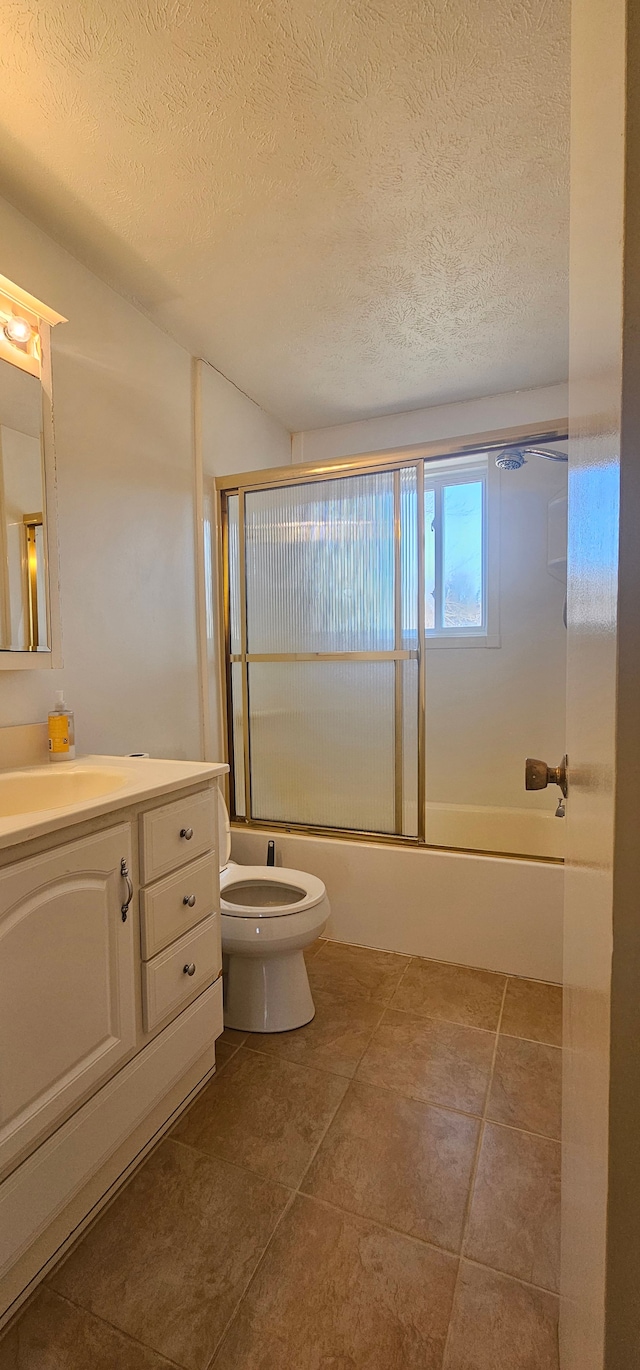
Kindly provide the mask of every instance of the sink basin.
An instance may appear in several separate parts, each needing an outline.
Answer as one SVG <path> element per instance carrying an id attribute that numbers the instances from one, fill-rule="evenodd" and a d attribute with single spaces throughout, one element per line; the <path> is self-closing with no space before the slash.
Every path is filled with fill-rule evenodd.
<path id="1" fill-rule="evenodd" d="M 76 805 L 112 793 L 123 787 L 130 779 L 129 773 L 114 768 L 91 766 L 74 767 L 72 763 L 64 762 L 48 768 L 0 773 L 0 818 Z"/>

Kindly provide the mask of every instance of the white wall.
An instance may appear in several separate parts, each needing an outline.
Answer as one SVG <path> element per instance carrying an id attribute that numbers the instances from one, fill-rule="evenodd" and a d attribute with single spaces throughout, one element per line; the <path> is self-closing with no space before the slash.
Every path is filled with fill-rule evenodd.
<path id="1" fill-rule="evenodd" d="M 53 331 L 54 406 L 59 487 L 60 550 L 64 665 L 62 671 L 0 672 L 0 726 L 44 719 L 57 687 L 63 687 L 75 712 L 78 750 L 117 753 L 141 750 L 170 757 L 195 758 L 201 756 L 196 645 L 191 388 L 190 358 L 185 351 L 6 203 L 0 200 L 0 272 L 69 317 Z"/>
<path id="2" fill-rule="evenodd" d="M 269 414 L 205 361 L 197 361 L 196 395 L 201 417 L 198 449 L 198 479 L 202 481 L 203 499 L 200 511 L 202 546 L 202 572 L 206 590 L 200 607 L 201 637 L 202 645 L 200 667 L 202 696 L 204 753 L 207 759 L 219 760 L 224 754 L 224 723 L 221 706 L 219 657 L 215 477 L 289 464 L 291 460 L 291 434 L 279 421 Z"/>
<path id="3" fill-rule="evenodd" d="M 293 433 L 291 459 L 295 462 L 317 462 L 334 457 L 379 452 L 444 439 L 484 433 L 503 428 L 566 418 L 568 410 L 568 388 L 565 383 L 539 389 L 516 391 L 469 401 L 392 414 L 335 426 Z"/>
<path id="4" fill-rule="evenodd" d="M 203 467 L 205 476 L 213 477 L 288 464 L 291 460 L 291 435 L 288 429 L 206 362 L 199 361 L 201 391 Z"/>

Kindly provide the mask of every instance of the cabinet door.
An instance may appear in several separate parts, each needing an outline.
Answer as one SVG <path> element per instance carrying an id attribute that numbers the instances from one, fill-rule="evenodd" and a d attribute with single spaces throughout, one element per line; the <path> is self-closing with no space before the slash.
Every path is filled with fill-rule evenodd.
<path id="1" fill-rule="evenodd" d="M 93 1089 L 131 1052 L 136 1040 L 133 907 L 123 922 L 121 908 L 127 892 L 120 870 L 123 857 L 131 870 L 131 825 L 125 823 L 0 870 L 0 1169 L 44 1137 L 87 1091 Z"/>

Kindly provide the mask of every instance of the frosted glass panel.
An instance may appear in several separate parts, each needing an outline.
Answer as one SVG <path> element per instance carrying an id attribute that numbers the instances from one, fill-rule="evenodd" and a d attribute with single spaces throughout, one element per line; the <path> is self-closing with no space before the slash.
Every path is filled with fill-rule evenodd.
<path id="1" fill-rule="evenodd" d="M 245 507 L 248 650 L 253 653 L 389 650 L 394 648 L 394 523 L 393 472 L 380 473 L 247 493 Z"/>
<path id="2" fill-rule="evenodd" d="M 402 640 L 400 644 L 403 649 L 413 650 L 417 649 L 417 624 L 418 620 L 417 589 L 417 476 L 415 467 L 400 471 L 401 580 L 402 628 Z"/>
<path id="3" fill-rule="evenodd" d="M 252 786 L 252 811 L 254 818 L 380 832 L 394 832 L 394 662 L 252 663 L 249 668 Z"/>
<path id="4" fill-rule="evenodd" d="M 237 654 L 241 651 L 240 638 L 240 590 L 238 512 L 239 500 L 237 495 L 228 497 L 228 522 L 227 526 L 228 546 L 229 592 L 230 648 L 232 654 Z"/>
<path id="5" fill-rule="evenodd" d="M 233 755 L 234 767 L 233 771 L 235 791 L 235 814 L 244 817 L 246 812 L 245 805 L 244 753 L 243 742 L 242 713 L 242 666 L 238 663 L 232 663 L 231 668 L 232 694 Z"/>
<path id="6" fill-rule="evenodd" d="M 481 627 L 483 620 L 483 485 L 480 481 L 445 486 L 443 492 L 443 615 L 445 628 L 460 628 Z"/>

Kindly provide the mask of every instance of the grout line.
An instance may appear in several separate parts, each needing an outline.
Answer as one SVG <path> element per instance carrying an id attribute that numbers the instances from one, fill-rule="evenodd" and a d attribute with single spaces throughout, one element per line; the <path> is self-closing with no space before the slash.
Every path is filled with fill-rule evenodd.
<path id="1" fill-rule="evenodd" d="M 321 1203 L 332 1210 L 357 1219 L 365 1223 L 374 1225 L 380 1229 L 395 1236 L 410 1240 L 420 1245 L 456 1261 L 460 1259 L 459 1252 L 445 1246 L 441 1246 L 434 1242 L 421 1237 L 416 1234 L 383 1222 L 356 1209 L 332 1203 L 323 1197 L 317 1196 L 301 1188 L 296 1192 L 296 1196 L 314 1203 Z"/>
<path id="2" fill-rule="evenodd" d="M 466 1031 L 476 1033 L 485 1033 L 493 1036 L 497 1031 L 497 1026 L 490 1028 L 479 1027 L 478 1025 L 466 1023 L 458 1019 L 450 1019 L 443 1016 L 431 1014 L 415 1009 L 398 1009 L 392 1000 L 387 1007 L 407 1018 L 417 1019 L 421 1022 L 442 1023 L 461 1028 Z"/>
<path id="3" fill-rule="evenodd" d="M 77 1302 L 67 1294 L 63 1294 L 52 1287 L 47 1287 L 50 1294 L 68 1304 L 86 1317 L 93 1319 L 112 1330 L 126 1341 L 147 1352 L 151 1351 L 163 1364 L 176 1370 L 186 1370 L 181 1364 L 167 1357 L 161 1352 L 110 1321 L 110 1320 Z M 41 1289 L 46 1286 L 40 1285 Z"/>
<path id="4" fill-rule="evenodd" d="M 169 1136 L 167 1140 L 176 1145 L 212 1162 L 227 1165 L 243 1174 L 286 1191 L 290 1194 L 295 1194 L 296 1190 L 292 1186 L 263 1173 L 251 1169 L 247 1166 L 223 1156 L 203 1150 L 174 1136 Z"/>
<path id="5" fill-rule="evenodd" d="M 461 1262 L 490 1273 L 537 1291 L 559 1300 L 560 1296 L 559 1290 L 555 1290 L 535 1283 L 522 1277 L 514 1275 L 496 1267 L 489 1266 L 473 1258 L 466 1257 L 461 1257 Z"/>
<path id="6" fill-rule="evenodd" d="M 294 1203 L 297 1191 L 292 1191 L 253 1269 L 250 1274 L 244 1287 L 213 1349 L 211 1356 L 207 1362 L 205 1370 L 213 1370 L 214 1363 L 235 1318 L 253 1281 L 282 1222 Z"/>
<path id="7" fill-rule="evenodd" d="M 551 1042 L 538 1038 L 533 1038 L 522 1036 L 521 1034 L 509 1033 L 502 1029 L 501 1036 L 510 1040 L 523 1041 L 533 1045 L 547 1047 L 559 1051 L 563 1051 L 563 1043 Z"/>
<path id="8" fill-rule="evenodd" d="M 478 1170 L 493 1082 L 502 1019 L 505 1005 L 508 981 L 505 979 L 500 1010 L 496 1030 L 494 1048 L 476 1149 L 463 1221 L 460 1245 L 459 1262 L 454 1289 L 441 1369 L 446 1370 L 446 1366 L 460 1282 L 460 1277 Z"/>
<path id="9" fill-rule="evenodd" d="M 348 1081 L 345 1093 L 336 1105 L 319 1137 L 308 1163 L 296 1186 L 292 1191 L 288 1200 L 273 1230 L 223 1331 L 214 1349 L 211 1357 L 207 1365 L 207 1370 L 213 1370 L 214 1362 L 228 1332 L 253 1281 L 256 1277 L 277 1231 L 301 1191 L 301 1185 L 321 1146 L 348 1092 L 351 1081 Z"/>
<path id="10" fill-rule="evenodd" d="M 459 1258 L 458 1253 L 412 1233 L 409 1233 L 402 1229 L 396 1228 L 355 1210 L 345 1208 L 323 1197 L 313 1195 L 303 1190 L 299 1190 L 296 1195 L 307 1202 L 330 1210 L 348 1217 L 352 1217 L 363 1223 L 374 1227 L 381 1231 L 403 1239 L 421 1248 L 425 1248 L 440 1256 L 444 1256 L 449 1260 L 457 1262 Z"/>

